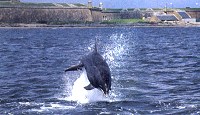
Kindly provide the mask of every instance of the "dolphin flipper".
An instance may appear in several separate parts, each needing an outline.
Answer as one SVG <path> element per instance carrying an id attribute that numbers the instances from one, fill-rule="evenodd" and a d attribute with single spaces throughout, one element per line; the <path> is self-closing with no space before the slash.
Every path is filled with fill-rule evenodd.
<path id="1" fill-rule="evenodd" d="M 93 84 L 88 84 L 90 85 L 83 87 L 87 90 L 91 90 L 95 88 L 91 85 Z"/>
<path id="2" fill-rule="evenodd" d="M 80 69 L 84 66 L 81 62 L 80 64 L 72 66 L 66 69 L 65 72 L 70 71 L 76 71 Z"/>

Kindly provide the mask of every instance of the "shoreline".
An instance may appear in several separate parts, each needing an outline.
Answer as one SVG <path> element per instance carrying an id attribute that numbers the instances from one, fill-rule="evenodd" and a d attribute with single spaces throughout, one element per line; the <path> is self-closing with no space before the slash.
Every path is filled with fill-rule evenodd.
<path id="1" fill-rule="evenodd" d="M 185 25 L 181 24 L 163 24 L 157 23 L 159 24 L 142 23 L 126 24 L 71 24 L 57 25 L 41 24 L 32 24 L 16 23 L 10 24 L 4 23 L 6 24 L 0 24 L 0 28 L 98 28 L 115 27 L 200 27 L 200 23 L 194 24 L 183 24 Z"/>

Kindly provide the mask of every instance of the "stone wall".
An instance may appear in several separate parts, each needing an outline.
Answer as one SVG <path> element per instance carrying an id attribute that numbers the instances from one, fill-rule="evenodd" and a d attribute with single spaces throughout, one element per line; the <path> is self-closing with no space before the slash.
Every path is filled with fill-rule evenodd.
<path id="1" fill-rule="evenodd" d="M 91 16 L 91 11 L 87 8 L 32 8 L 14 7 L 9 7 L 11 8 L 6 7 L 4 8 L 0 8 L 0 22 L 3 23 L 73 23 L 82 22 L 93 21 L 92 14 Z"/>
<path id="2" fill-rule="evenodd" d="M 196 10 L 186 9 L 186 11 L 185 9 L 186 13 L 187 13 L 192 17 L 190 18 L 194 18 L 198 20 L 200 19 L 200 10 Z M 173 11 L 169 11 L 166 13 L 171 14 L 175 14 L 179 20 L 183 20 L 182 19 L 178 13 Z"/>
<path id="3" fill-rule="evenodd" d="M 101 10 L 97 9 L 89 9 L 91 10 L 91 14 L 93 22 L 101 22 L 103 19 L 103 15 Z"/>
<path id="4" fill-rule="evenodd" d="M 187 13 L 193 18 L 195 18 L 200 21 L 200 11 L 198 10 L 186 10 Z"/>
<path id="5" fill-rule="evenodd" d="M 142 19 L 142 12 L 138 11 L 127 11 L 119 12 L 121 11 L 117 12 L 102 12 L 102 14 L 103 20 L 107 20 L 118 19 Z"/>
<path id="6" fill-rule="evenodd" d="M 116 19 L 120 19 L 121 17 L 120 12 L 104 12 L 102 13 L 103 17 L 103 20 L 109 20 Z"/>
<path id="7" fill-rule="evenodd" d="M 122 11 L 124 12 L 120 12 L 120 16 L 122 16 L 119 18 L 124 19 L 142 19 L 142 12 L 138 11 Z"/>

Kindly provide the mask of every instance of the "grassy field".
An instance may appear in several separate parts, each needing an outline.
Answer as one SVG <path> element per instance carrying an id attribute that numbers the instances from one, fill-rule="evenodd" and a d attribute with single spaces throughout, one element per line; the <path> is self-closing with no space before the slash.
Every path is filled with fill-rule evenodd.
<path id="1" fill-rule="evenodd" d="M 200 11 L 200 8 L 181 8 L 184 10 L 195 10 Z"/>
<path id="2" fill-rule="evenodd" d="M 106 20 L 101 23 L 104 24 L 128 24 L 141 23 L 145 23 L 145 21 L 141 19 L 114 19 L 112 20 Z"/>

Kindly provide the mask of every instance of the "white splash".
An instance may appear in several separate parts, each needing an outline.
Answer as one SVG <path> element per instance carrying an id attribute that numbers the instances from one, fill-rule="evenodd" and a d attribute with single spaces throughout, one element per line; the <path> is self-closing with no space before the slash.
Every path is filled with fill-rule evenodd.
<path id="1" fill-rule="evenodd" d="M 121 63 L 117 62 L 116 59 L 120 59 L 122 58 L 124 54 L 126 54 L 129 41 L 128 42 L 127 36 L 122 33 L 121 34 L 117 33 L 113 34 L 108 38 L 111 40 L 111 44 L 109 44 L 109 45 L 105 47 L 105 52 L 103 56 L 106 60 L 108 60 L 109 65 L 111 65 L 111 67 L 120 67 Z"/>
<path id="2" fill-rule="evenodd" d="M 103 92 L 95 88 L 96 89 L 90 90 L 86 90 L 83 88 L 91 83 L 88 80 L 87 75 L 85 69 L 84 69 L 79 78 L 75 81 L 73 86 L 72 89 L 71 95 L 68 99 L 73 101 L 77 101 L 79 103 L 86 103 L 93 102 L 102 101 L 106 101 L 110 100 L 103 94 Z"/>
<path id="3" fill-rule="evenodd" d="M 53 102 L 49 104 L 41 103 L 40 102 L 41 107 L 37 109 L 37 108 L 32 109 L 29 111 L 38 112 L 38 113 L 42 112 L 54 110 L 64 110 L 75 109 L 75 106 L 69 106 L 57 103 Z"/>

